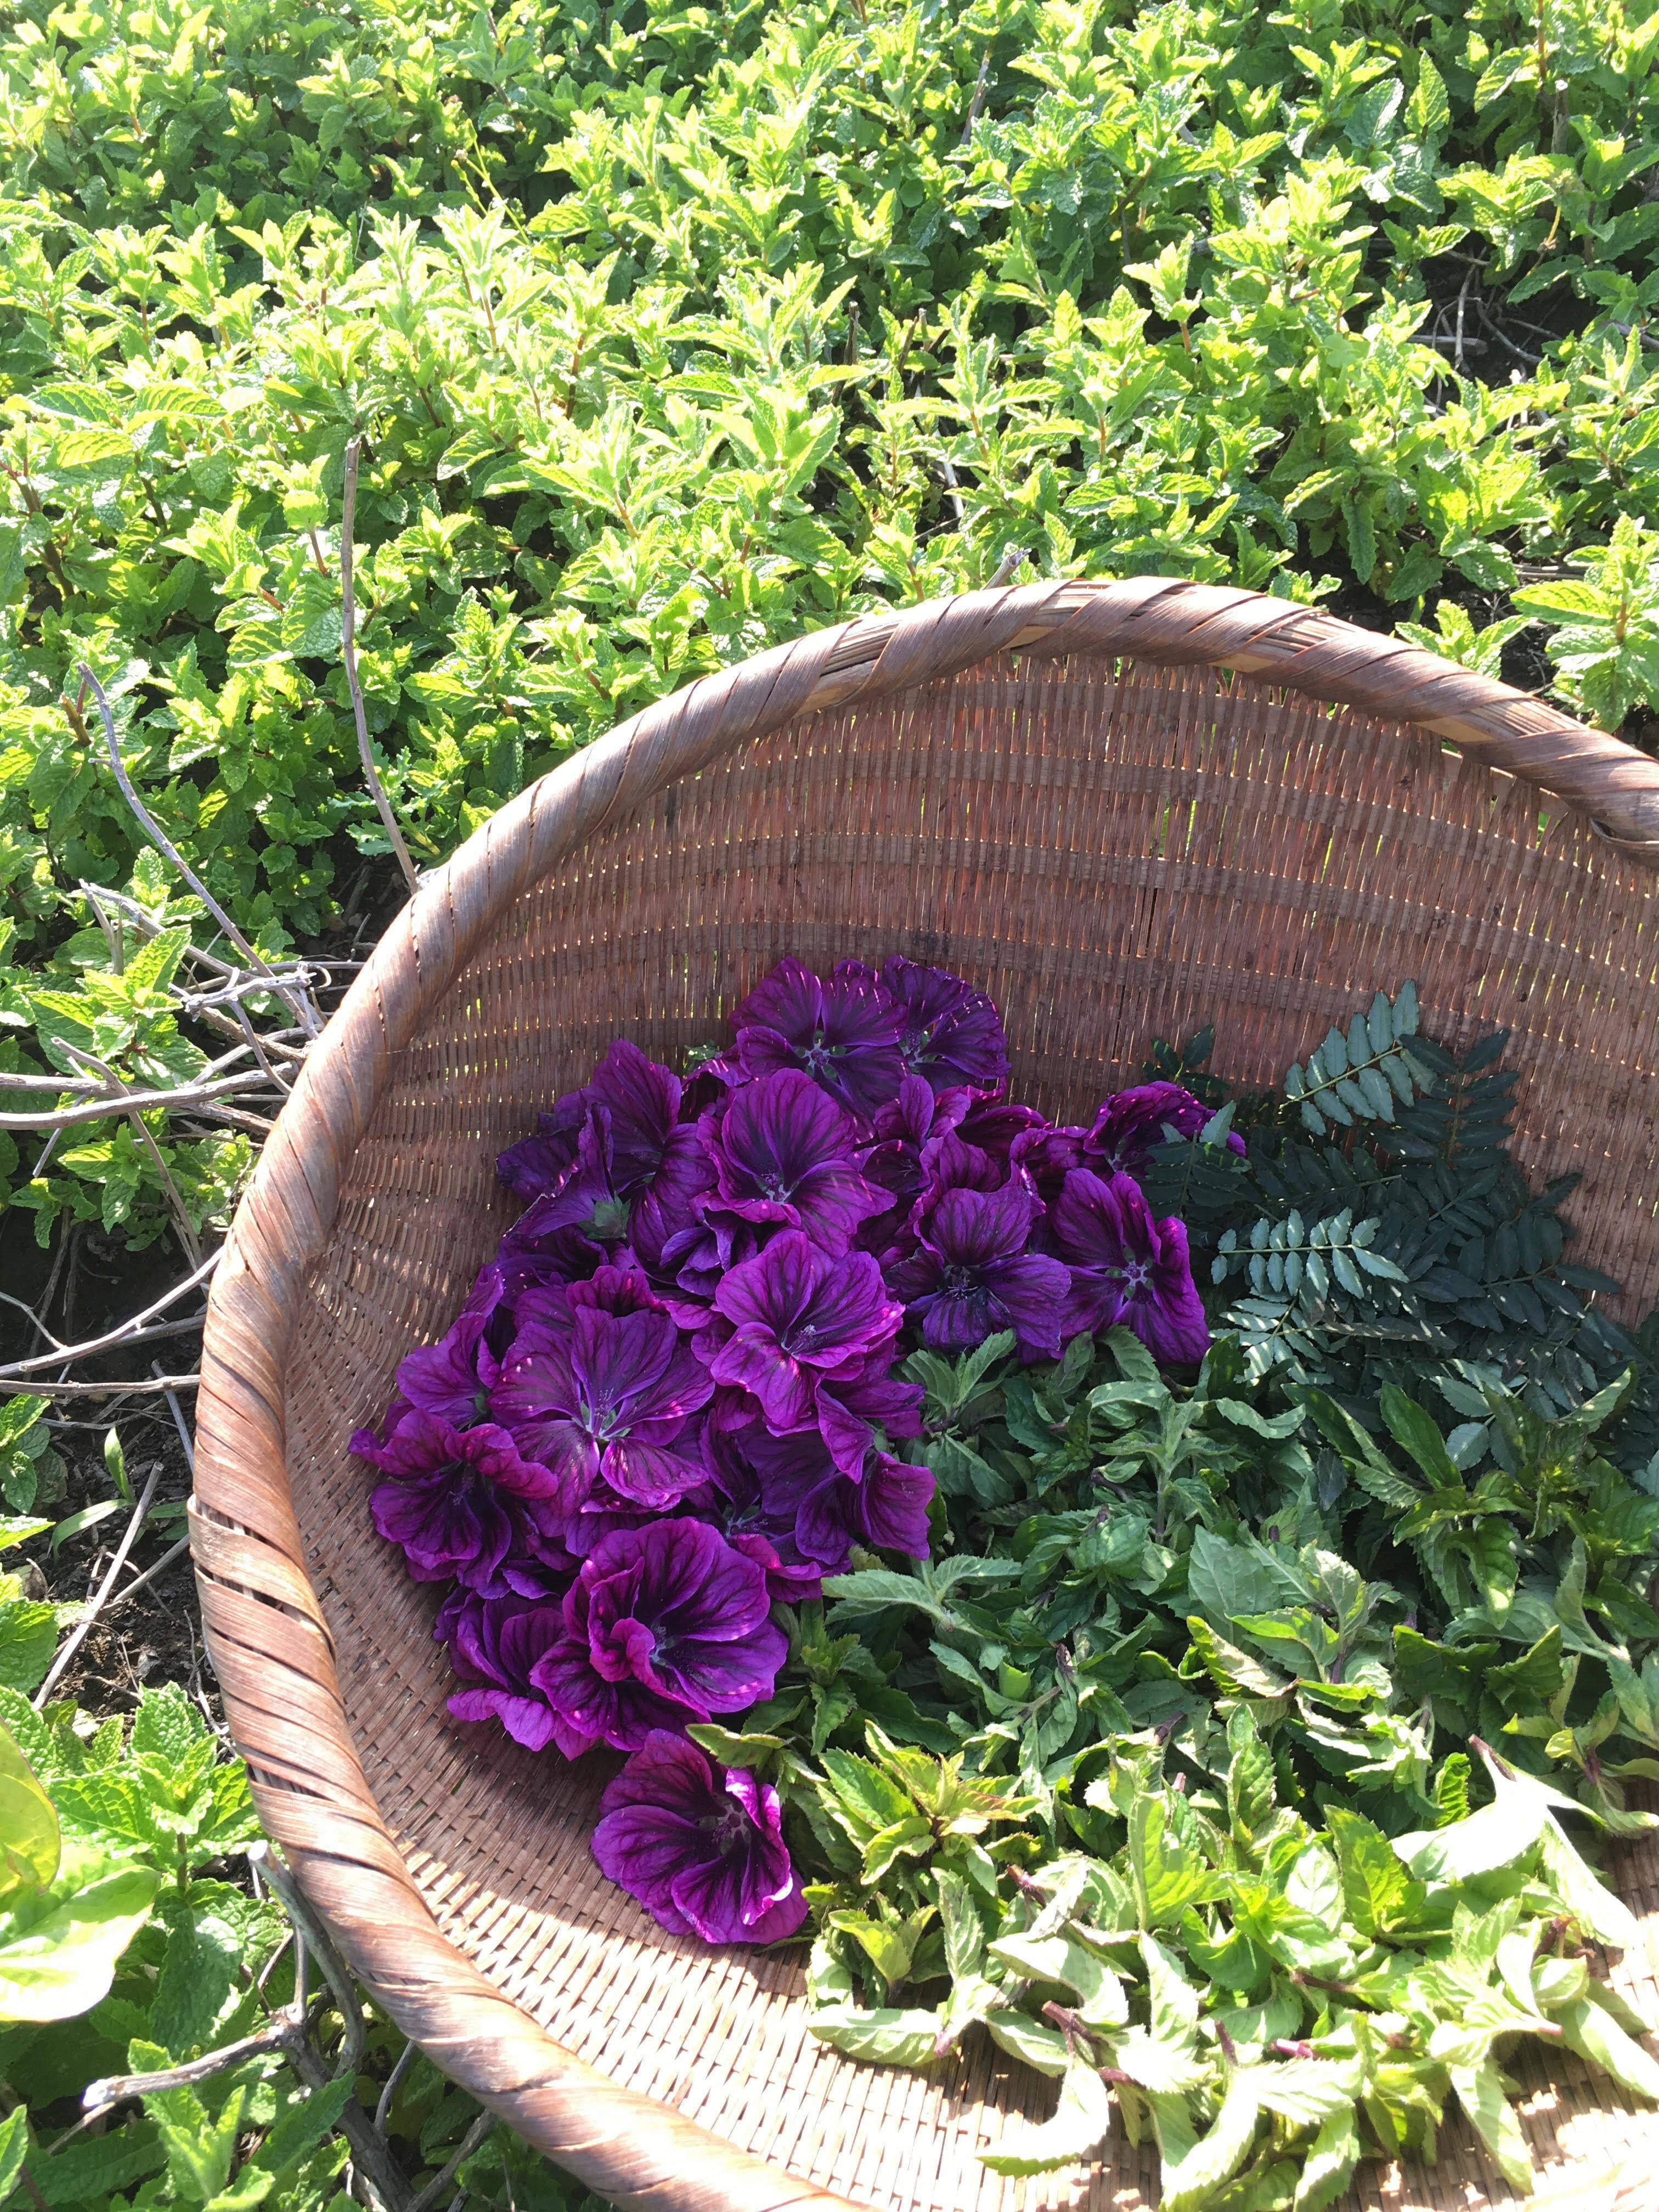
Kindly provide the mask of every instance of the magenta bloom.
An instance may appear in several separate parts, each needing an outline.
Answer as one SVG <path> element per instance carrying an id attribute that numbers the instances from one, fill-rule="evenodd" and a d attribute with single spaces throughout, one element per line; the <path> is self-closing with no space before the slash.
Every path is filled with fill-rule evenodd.
<path id="1" fill-rule="evenodd" d="M 816 1425 L 840 1472 L 855 1483 L 862 1475 L 867 1455 L 878 1443 L 878 1427 L 890 1438 L 911 1438 L 922 1433 L 921 1409 L 925 1394 L 921 1386 L 906 1382 L 893 1372 L 893 1346 L 885 1340 L 857 1365 L 818 1378 L 815 1396 Z"/>
<path id="2" fill-rule="evenodd" d="M 744 1770 L 715 1770 L 703 1753 L 681 1736 L 653 1731 L 605 1790 L 592 1848 L 602 1872 L 635 1898 L 671 1934 L 695 1934 L 708 1942 L 772 1942 L 793 1933 L 806 1915 L 806 1905 L 781 1836 L 781 1808 L 777 1791 Z"/>
<path id="3" fill-rule="evenodd" d="M 627 1251 L 667 1310 L 683 1328 L 696 1330 L 707 1322 L 715 1291 L 727 1270 L 756 1255 L 766 1232 L 726 1208 L 707 1204 L 686 1224 L 663 1236 L 657 1222 L 636 1216 Z"/>
<path id="4" fill-rule="evenodd" d="M 892 994 L 863 963 L 842 962 L 825 982 L 793 957 L 787 957 L 752 991 L 733 1012 L 736 1064 L 750 1078 L 789 1067 L 800 1067 L 835 1098 L 868 1121 L 879 1106 L 895 1095 L 906 1071 L 900 1048 L 906 1015 Z"/>
<path id="5" fill-rule="evenodd" d="M 1212 1117 L 1212 1110 L 1182 1086 L 1170 1082 L 1156 1082 L 1118 1092 L 1103 1102 L 1085 1140 L 1083 1165 L 1098 1175 L 1139 1174 L 1152 1150 L 1164 1140 L 1166 1125 L 1182 1138 L 1195 1138 Z M 1230 1133 L 1228 1147 L 1242 1153 L 1247 1149 L 1243 1137 Z"/>
<path id="6" fill-rule="evenodd" d="M 959 1133 L 964 1142 L 971 1144 L 1006 1164 L 1009 1160 L 1013 1140 L 1024 1133 L 1045 1130 L 1048 1126 L 1044 1116 L 1035 1108 L 1003 1098 L 994 1097 L 976 1101 L 958 1122 Z"/>
<path id="7" fill-rule="evenodd" d="M 923 1076 L 936 1091 L 960 1086 L 984 1094 L 996 1090 L 1008 1073 L 1007 1044 L 1001 1021 L 991 1000 L 949 972 L 893 956 L 886 961 L 881 979 L 903 1011 L 903 1026 L 899 1045 L 907 1070 Z"/>
<path id="8" fill-rule="evenodd" d="M 1009 1151 L 1011 1173 L 1024 1176 L 1046 1207 L 1058 1196 L 1066 1174 L 1083 1164 L 1085 1133 L 1080 1127 L 1065 1126 L 1041 1127 L 1024 1131 L 1013 1138 Z"/>
<path id="9" fill-rule="evenodd" d="M 828 1555 L 805 1556 L 795 1539 L 797 1519 L 804 1500 L 835 1473 L 819 1437 L 811 1431 L 776 1438 L 757 1423 L 744 1430 L 722 1431 L 711 1424 L 708 1437 L 708 1483 L 685 1498 L 684 1506 L 719 1531 L 732 1547 L 761 1565 L 773 1599 L 793 1604 L 821 1595 L 822 1577 L 845 1565 L 851 1539 L 843 1533 L 839 1548 Z"/>
<path id="10" fill-rule="evenodd" d="M 458 1428 L 468 1427 L 489 1415 L 489 1393 L 501 1370 L 487 1340 L 491 1322 L 501 1309 L 506 1288 L 502 1270 L 492 1262 L 481 1272 L 461 1313 L 437 1344 L 418 1347 L 400 1363 L 397 1375 L 398 1390 L 410 1403 Z"/>
<path id="11" fill-rule="evenodd" d="M 990 1192 L 1008 1182 L 1008 1165 L 991 1152 L 963 1139 L 958 1130 L 951 1130 L 928 1142 L 922 1152 L 923 1188 L 917 1223 L 924 1221 L 945 1192 L 954 1188 Z"/>
<path id="12" fill-rule="evenodd" d="M 575 1158 L 580 1134 L 587 1119 L 587 1093 L 581 1089 L 562 1096 L 550 1111 L 539 1113 L 538 1133 L 509 1147 L 497 1158 L 496 1170 L 499 1181 L 529 1201 L 556 1188 L 562 1182 Z"/>
<path id="13" fill-rule="evenodd" d="M 556 1741 L 560 1724 L 546 1698 L 529 1680 L 530 1670 L 562 1632 L 562 1607 L 555 1594 L 482 1599 L 476 1592 L 464 1592 L 449 1600 L 440 1612 L 434 1633 L 448 1644 L 452 1668 L 463 1686 L 447 1699 L 449 1711 L 465 1721 L 498 1720 L 514 1741 L 537 1751 Z"/>
<path id="14" fill-rule="evenodd" d="M 1191 1274 L 1186 1227 L 1175 1217 L 1154 1223 L 1138 1183 L 1121 1172 L 1105 1181 L 1086 1169 L 1067 1175 L 1060 1196 L 1049 1213 L 1049 1230 L 1073 1273 L 1064 1326 L 1068 1336 L 1121 1322 L 1131 1328 L 1160 1362 L 1196 1361 L 1203 1358 L 1210 1340 L 1203 1306 Z"/>
<path id="15" fill-rule="evenodd" d="M 1057 1356 L 1069 1276 L 1066 1267 L 1048 1255 L 1027 1249 L 1039 1207 L 1030 1192 L 1013 1183 L 988 1193 L 963 1188 L 947 1190 L 928 1218 L 915 1255 L 893 1271 L 892 1285 L 911 1317 L 920 1321 L 925 1342 L 937 1347 L 969 1347 L 1006 1328 L 1015 1331 L 1024 1359 Z"/>
<path id="16" fill-rule="evenodd" d="M 846 1252 L 861 1223 L 886 1206 L 886 1194 L 866 1182 L 854 1163 L 854 1124 L 810 1075 L 792 1067 L 754 1080 L 734 1091 L 717 1127 L 711 1115 L 702 1124 L 702 1142 L 715 1171 L 720 1202 L 733 1214 L 752 1224 L 780 1224 L 803 1230 L 826 1252 L 835 1256 Z"/>
<path id="17" fill-rule="evenodd" d="M 822 1559 L 826 1577 L 842 1571 L 853 1542 L 926 1559 L 930 1550 L 929 1510 L 936 1480 L 928 1468 L 913 1467 L 883 1451 L 874 1455 L 861 1480 L 854 1483 L 838 1474 L 801 1496 L 794 1529 L 797 1545 L 805 1556 Z"/>
<path id="18" fill-rule="evenodd" d="M 714 1381 L 750 1390 L 759 1402 L 768 1425 L 779 1432 L 805 1426 L 813 1419 L 818 1379 L 862 1360 L 897 1330 L 903 1314 L 887 1297 L 878 1263 L 866 1253 L 853 1253 L 832 1261 L 800 1231 L 785 1231 L 754 1258 L 730 1269 L 714 1297 L 714 1311 L 732 1327 L 731 1336 L 716 1348 L 699 1341 L 699 1354 L 708 1358 Z"/>
<path id="19" fill-rule="evenodd" d="M 514 1433 L 522 1451 L 550 1470 L 566 1513 L 580 1511 L 598 1491 L 605 1503 L 658 1507 L 671 1504 L 704 1475 L 696 1414 L 713 1395 L 709 1376 L 666 1314 L 647 1310 L 618 1313 L 586 1304 L 571 1305 L 568 1328 L 531 1320 L 508 1347 L 491 1401 L 497 1416 Z"/>
<path id="20" fill-rule="evenodd" d="M 354 1433 L 349 1449 L 394 1477 L 371 1492 L 370 1510 L 380 1534 L 404 1549 L 411 1577 L 427 1582 L 455 1579 L 488 1596 L 519 1588 L 543 1589 L 545 1578 L 532 1567 L 519 1571 L 509 1555 L 523 1543 L 526 1507 L 547 1498 L 556 1486 L 546 1468 L 523 1460 L 512 1436 L 502 1427 L 485 1422 L 464 1431 L 406 1403 L 388 1416 L 384 1441 L 368 1428 Z"/>
<path id="21" fill-rule="evenodd" d="M 628 1750 L 639 1749 L 653 1729 L 682 1729 L 687 1722 L 739 1710 L 770 1694 L 787 1650 L 787 1638 L 769 1618 L 770 1602 L 764 1569 L 729 1546 L 714 1529 L 690 1519 L 664 1519 L 607 1536 L 586 1559 L 563 1601 L 563 1636 L 532 1668 L 530 1680 L 550 1700 L 573 1740 L 579 1737 Z"/>

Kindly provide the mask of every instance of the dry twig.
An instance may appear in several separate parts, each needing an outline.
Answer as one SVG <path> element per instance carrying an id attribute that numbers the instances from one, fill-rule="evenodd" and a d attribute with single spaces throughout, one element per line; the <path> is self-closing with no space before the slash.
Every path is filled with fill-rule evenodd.
<path id="1" fill-rule="evenodd" d="M 120 1571 L 141 1530 L 157 1488 L 161 1470 L 159 1465 L 153 1468 L 101 1584 L 74 1631 L 57 1654 L 46 1677 L 32 1701 L 35 1710 L 43 1710 L 52 1691 L 88 1637 L 112 1595 Z"/>
<path id="2" fill-rule="evenodd" d="M 341 550 L 343 655 L 365 780 L 412 896 L 419 885 L 416 872 L 375 768 L 358 674 L 355 636 L 354 555 L 353 539 L 361 440 L 354 436 L 344 453 Z"/>

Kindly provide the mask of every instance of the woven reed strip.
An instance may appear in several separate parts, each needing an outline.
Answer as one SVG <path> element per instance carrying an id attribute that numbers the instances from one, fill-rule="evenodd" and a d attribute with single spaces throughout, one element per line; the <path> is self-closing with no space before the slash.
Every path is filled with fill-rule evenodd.
<path id="1" fill-rule="evenodd" d="M 846 2065 L 803 2034 L 793 1973 L 667 1944 L 585 1858 L 599 1778 L 532 1761 L 447 1723 L 428 1598 L 393 1571 L 371 1538 L 343 1438 L 379 1407 L 400 1352 L 441 1326 L 508 1213 L 488 1163 L 551 1091 L 579 1079 L 618 1027 L 665 1054 L 714 1032 L 732 1000 L 785 949 L 826 963 L 853 949 L 945 959 L 999 991 L 1026 1093 L 1075 1111 L 1144 1049 L 1149 1029 L 1220 1013 L 1228 1068 L 1269 1074 L 1370 984 L 1417 969 L 1438 1019 L 1458 1033 L 1515 1011 L 1523 1042 L 1544 1042 L 1530 1139 L 1539 1158 L 1601 1152 L 1604 1172 L 1579 1209 L 1588 1249 L 1650 1288 L 1659 1224 L 1629 1220 L 1632 1172 L 1652 1177 L 1653 1138 L 1631 1120 L 1652 1079 L 1655 946 L 1650 881 L 1616 855 L 1659 838 L 1659 769 L 1627 749 L 1432 658 L 1258 596 L 1150 581 L 981 593 L 803 639 L 660 703 L 501 811 L 399 919 L 309 1063 L 239 1216 L 210 1315 L 194 1526 L 210 1641 L 265 1816 L 384 2003 L 452 2072 L 586 2179 L 624 2201 L 679 2208 L 867 2201 L 897 2206 L 1149 2202 L 1150 2155 L 1115 2139 L 1095 2175 L 998 2185 L 972 2155 L 1048 2094 L 983 2045 L 949 2083 Z M 1507 2201 L 1468 2140 L 1451 2130 L 1441 2175 L 1364 2179 L 1354 2201 L 1395 2208 Z M 1528 2125 L 1542 2156 L 1593 2187 L 1582 2130 L 1595 2091 L 1577 2081 L 1565 2149 L 1548 2119 L 1563 2088 L 1542 2075 Z M 1634 2212 L 1653 2192 L 1636 2169 L 1624 2182 L 1593 2180 L 1596 2212 Z M 1557 1095 L 1568 1057 L 1607 1095 L 1599 1110 Z M 1206 663 L 1270 676 L 1270 690 L 1177 672 Z M 1656 1855 L 1632 1854 L 1625 1887 L 1650 1907 Z M 1530 788 L 1551 790 L 1606 826 L 1595 837 Z M 1329 715 L 1336 696 L 1389 716 L 1389 728 Z"/>

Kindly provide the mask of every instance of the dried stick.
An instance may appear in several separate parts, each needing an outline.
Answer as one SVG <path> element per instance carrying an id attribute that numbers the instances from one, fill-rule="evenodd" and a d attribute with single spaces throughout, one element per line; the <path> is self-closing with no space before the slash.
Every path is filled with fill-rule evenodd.
<path id="1" fill-rule="evenodd" d="M 33 1114 L 0 1113 L 0 1129 L 51 1131 L 111 1117 L 113 1113 L 143 1112 L 159 1108 L 170 1110 L 210 1106 L 219 1097 L 272 1088 L 271 1080 L 258 1070 L 249 1069 L 221 1079 L 167 1091 L 105 1091 L 102 1096 L 52 1111 Z M 32 1086 L 38 1091 L 52 1087 L 44 1081 Z"/>
<path id="2" fill-rule="evenodd" d="M 325 1926 L 304 1896 L 289 1869 L 262 1841 L 249 1847 L 247 1859 L 276 1894 L 289 1917 L 320 1965 L 341 2015 L 345 2033 L 336 2075 L 356 2074 L 366 2041 L 366 2028 L 354 1982 Z"/>
<path id="3" fill-rule="evenodd" d="M 355 637 L 354 549 L 353 541 L 361 440 L 354 436 L 347 445 L 344 452 L 341 551 L 343 655 L 365 780 L 412 896 L 417 889 L 417 873 L 374 765 L 358 673 Z"/>
<path id="4" fill-rule="evenodd" d="M 965 149 L 970 144 L 976 123 L 983 104 L 988 80 L 989 55 L 988 47 L 982 55 L 970 104 L 959 143 L 961 149 Z"/>
<path id="5" fill-rule="evenodd" d="M 267 979 L 269 987 L 290 1005 L 308 1036 L 319 1033 L 319 1024 L 303 994 L 285 990 L 278 978 L 179 853 L 139 799 L 125 767 L 111 708 L 106 693 L 87 663 L 80 664 L 82 684 L 92 690 L 102 720 L 112 769 L 128 805 L 157 848 L 185 878 L 233 944 L 243 952 L 251 965 Z"/>
<path id="6" fill-rule="evenodd" d="M 114 1595 L 104 1608 L 106 1614 L 123 1605 L 140 1590 L 157 1579 L 189 1549 L 190 1540 L 187 1536 L 178 1540 L 159 1560 Z"/>
<path id="7" fill-rule="evenodd" d="M 96 1595 L 68 1640 L 58 1651 L 46 1678 L 32 1701 L 35 1710 L 42 1711 L 56 1685 L 86 1639 L 111 1595 L 118 1575 L 141 1530 L 162 1472 L 159 1466 L 153 1468 L 125 1534 Z"/>
<path id="8" fill-rule="evenodd" d="M 198 1389 L 200 1375 L 192 1373 L 181 1376 L 171 1376 L 152 1380 L 144 1379 L 104 1382 L 77 1382 L 42 1380 L 39 1386 L 41 1394 L 54 1397 L 69 1395 L 107 1398 L 136 1394 L 151 1394 L 168 1389 L 180 1390 Z"/>
<path id="9" fill-rule="evenodd" d="M 456 2176 L 461 2165 L 483 2142 L 497 2124 L 495 2115 L 486 2110 L 481 2112 L 445 2167 L 417 2193 L 409 2208 L 409 2212 L 427 2212 L 427 2208 L 441 2199 L 446 2190 Z"/>
<path id="10" fill-rule="evenodd" d="M 239 2040 L 174 2067 L 155 2072 L 99 2079 L 88 2084 L 82 2095 L 83 2114 L 88 2118 L 117 2104 L 154 2093 L 193 2085 L 251 2057 L 274 2051 L 292 2057 L 303 2034 L 303 2027 L 285 2009 L 264 2027 Z"/>
<path id="11" fill-rule="evenodd" d="M 418 2055 L 418 2046 L 412 2041 L 408 2041 L 383 2086 L 374 2112 L 374 2122 L 376 2130 L 383 2134 L 389 2114 L 398 2090 Z"/>

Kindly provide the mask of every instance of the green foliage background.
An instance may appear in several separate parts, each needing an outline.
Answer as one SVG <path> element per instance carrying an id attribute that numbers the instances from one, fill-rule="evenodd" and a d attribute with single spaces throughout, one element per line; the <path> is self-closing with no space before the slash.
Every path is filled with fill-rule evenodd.
<path id="1" fill-rule="evenodd" d="M 326 12 L 280 0 L 46 4 L 0 10 L 0 908 L 17 963 L 0 1006 L 28 1069 L 29 975 L 70 933 L 76 884 L 128 884 L 140 836 L 83 727 L 60 703 L 83 656 L 111 686 L 136 779 L 214 890 L 266 950 L 324 936 L 386 842 L 362 786 L 340 661 L 338 526 L 344 444 L 368 441 L 358 526 L 363 679 L 387 785 L 418 858 L 440 857 L 520 784 L 654 696 L 775 640 L 872 605 L 982 584 L 1018 549 L 1033 575 L 1157 573 L 1237 581 L 1412 628 L 1479 665 L 1543 682 L 1542 621 L 1566 700 L 1616 727 L 1659 694 L 1659 374 L 1648 323 L 1659 286 L 1659 11 L 1618 0 L 1300 0 L 1272 13 L 1245 0 L 974 0 L 966 7 L 835 0 L 707 9 L 670 0 L 512 0 L 494 10 L 404 0 Z M 125 1176 L 114 1218 L 145 1234 L 144 1159 L 98 1152 L 49 1182 L 0 1154 L 43 1234 Z M 247 1164 L 224 1145 L 173 1164 L 211 1216 Z"/>

